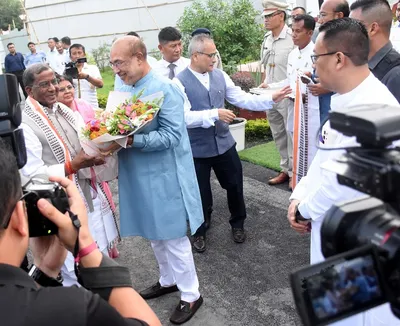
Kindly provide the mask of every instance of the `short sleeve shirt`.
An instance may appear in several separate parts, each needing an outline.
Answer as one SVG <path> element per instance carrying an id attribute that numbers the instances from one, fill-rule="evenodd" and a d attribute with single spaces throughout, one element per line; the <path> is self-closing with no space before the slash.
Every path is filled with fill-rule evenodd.
<path id="1" fill-rule="evenodd" d="M 265 35 L 261 51 L 261 62 L 265 69 L 266 76 L 266 80 L 267 84 L 279 82 L 287 78 L 287 72 L 288 58 L 289 54 L 295 47 L 293 43 L 291 30 L 285 25 L 282 30 L 278 38 L 274 39 L 272 32 L 269 32 Z"/>
<path id="2" fill-rule="evenodd" d="M 91 104 L 94 109 L 99 107 L 98 103 L 96 87 L 88 81 L 84 79 L 80 79 L 79 82 L 80 84 L 81 98 L 85 100 Z M 99 79 L 103 79 L 97 66 L 85 63 L 83 67 L 82 72 L 89 75 L 94 78 Z M 75 98 L 79 98 L 78 80 L 74 78 L 75 94 Z"/>

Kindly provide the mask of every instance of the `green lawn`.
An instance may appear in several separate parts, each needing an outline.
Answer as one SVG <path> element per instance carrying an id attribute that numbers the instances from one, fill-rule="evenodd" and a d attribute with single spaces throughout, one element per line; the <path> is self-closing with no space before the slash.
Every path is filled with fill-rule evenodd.
<path id="1" fill-rule="evenodd" d="M 239 156 L 241 160 L 250 162 L 254 164 L 260 165 L 273 170 L 279 171 L 281 170 L 280 165 L 280 157 L 275 145 L 275 142 L 272 141 L 261 145 L 257 145 L 253 147 L 243 150 L 239 152 Z"/>
<path id="2" fill-rule="evenodd" d="M 103 88 L 99 88 L 97 89 L 97 93 L 100 95 L 108 96 L 109 92 L 114 90 L 114 74 L 111 68 L 112 67 L 106 67 L 104 71 L 102 72 L 101 73 L 103 80 L 104 84 Z"/>

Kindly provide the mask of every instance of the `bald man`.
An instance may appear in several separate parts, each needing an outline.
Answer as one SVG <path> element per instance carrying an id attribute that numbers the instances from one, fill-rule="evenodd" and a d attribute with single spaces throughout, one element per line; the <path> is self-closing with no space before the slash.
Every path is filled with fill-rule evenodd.
<path id="1" fill-rule="evenodd" d="M 366 26 L 369 36 L 369 43 L 370 47 L 369 58 L 369 67 L 372 72 L 382 83 L 386 85 L 389 90 L 396 98 L 400 103 L 400 54 L 394 49 L 390 39 L 390 33 L 392 25 L 392 11 L 389 4 L 386 0 L 358 0 L 351 5 L 351 10 L 350 17 L 360 21 Z"/>
<path id="2" fill-rule="evenodd" d="M 162 91 L 163 102 L 159 113 L 143 131 L 128 138 L 128 147 L 118 151 L 119 165 L 119 188 L 121 231 L 122 236 L 140 236 L 149 239 L 159 266 L 161 276 L 158 282 L 140 293 L 144 299 L 151 299 L 176 291 L 181 291 L 181 299 L 170 319 L 172 323 L 181 324 L 190 319 L 202 304 L 203 300 L 199 291 L 199 284 L 194 263 L 190 241 L 186 235 L 188 220 L 193 234 L 203 222 L 202 205 L 188 136 L 184 116 L 184 96 L 175 83 L 168 79 L 153 73 L 147 61 L 147 51 L 143 42 L 135 36 L 126 36 L 114 42 L 111 51 L 110 62 L 114 72 L 120 77 L 125 84 L 120 90 L 136 95 L 142 92 L 145 97 Z M 115 144 L 107 150 L 116 150 L 119 146 Z"/>

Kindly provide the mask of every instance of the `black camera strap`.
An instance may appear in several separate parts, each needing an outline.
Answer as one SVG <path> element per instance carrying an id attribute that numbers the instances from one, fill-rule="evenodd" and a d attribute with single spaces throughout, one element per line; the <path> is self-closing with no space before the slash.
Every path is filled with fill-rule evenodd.
<path id="1" fill-rule="evenodd" d="M 79 233 L 81 225 L 80 221 L 77 215 L 73 213 L 68 209 L 67 209 L 73 225 L 77 231 L 77 237 L 74 248 L 73 255 L 75 259 L 74 262 L 74 271 L 78 281 L 78 283 L 82 285 L 82 281 L 79 270 L 79 264 L 76 259 L 78 257 L 79 251 Z"/>

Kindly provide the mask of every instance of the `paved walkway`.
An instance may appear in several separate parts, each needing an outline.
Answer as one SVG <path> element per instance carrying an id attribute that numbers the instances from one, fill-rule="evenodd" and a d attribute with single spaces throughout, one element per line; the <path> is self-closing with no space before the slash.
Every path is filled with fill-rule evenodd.
<path id="1" fill-rule="evenodd" d="M 229 212 L 227 206 L 225 193 L 220 187 L 217 181 L 213 177 L 214 210 L 211 229 L 208 234 L 208 245 L 206 253 L 194 255 L 202 294 L 205 300 L 203 305 L 192 320 L 184 325 L 191 326 L 222 326 L 269 325 L 273 326 L 294 325 L 301 325 L 294 306 L 288 279 L 289 273 L 300 266 L 308 264 L 309 248 L 309 237 L 296 234 L 288 225 L 286 217 L 289 194 L 286 186 L 270 187 L 266 182 L 275 172 L 243 161 L 244 175 L 244 189 L 248 218 L 246 224 L 248 235 L 247 241 L 243 244 L 237 244 L 232 241 L 228 220 Z M 158 280 L 158 268 L 152 251 L 148 241 L 138 237 L 125 238 L 120 246 L 121 257 L 119 261 L 130 268 L 135 288 L 140 291 Z M 168 319 L 179 300 L 179 293 L 174 293 L 169 295 L 148 301 L 164 325 L 170 325 Z M 112 185 L 115 193 L 117 185 Z"/>

